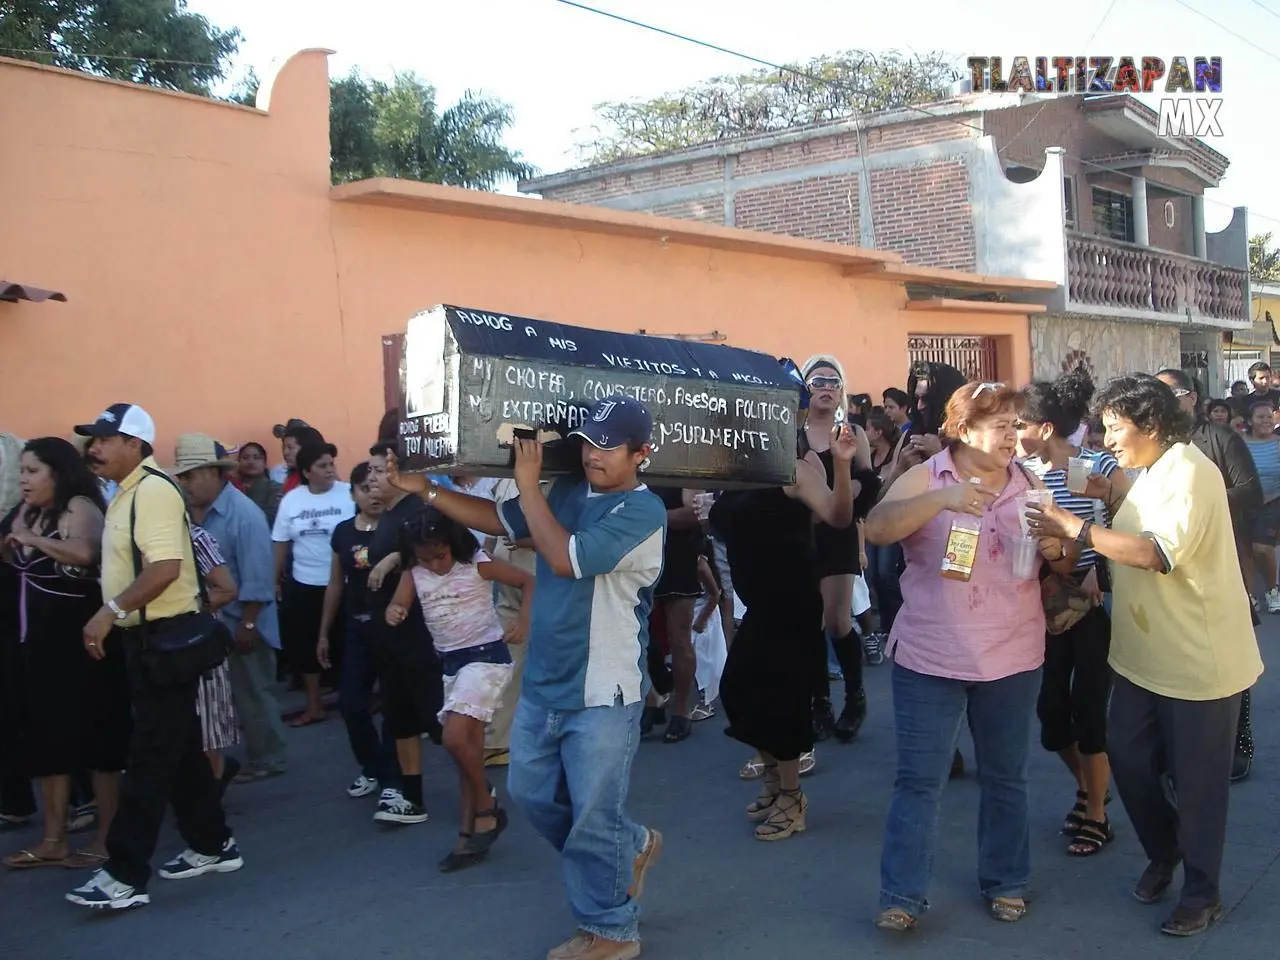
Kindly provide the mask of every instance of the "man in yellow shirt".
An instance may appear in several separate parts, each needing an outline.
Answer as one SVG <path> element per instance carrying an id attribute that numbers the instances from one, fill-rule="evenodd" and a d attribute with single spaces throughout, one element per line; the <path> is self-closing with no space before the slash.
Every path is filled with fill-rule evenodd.
<path id="1" fill-rule="evenodd" d="M 87 655 L 101 660 L 106 642 L 123 644 L 129 669 L 134 725 L 118 811 L 107 837 L 108 862 L 88 882 L 65 895 L 71 902 L 94 909 L 124 909 L 149 904 L 150 865 L 168 801 L 173 803 L 178 829 L 190 848 L 160 868 L 165 879 L 182 879 L 207 873 L 236 871 L 244 864 L 224 819 L 219 788 L 203 755 L 200 723 L 196 710 L 197 678 L 187 682 L 158 682 L 140 661 L 149 624 L 200 611 L 201 603 L 184 499 L 176 485 L 160 470 L 154 458 L 155 427 L 151 417 L 138 405 L 114 404 L 92 423 L 75 427 L 77 435 L 91 437 L 86 458 L 97 474 L 120 486 L 107 511 L 102 544 L 102 585 L 105 604 L 83 629 Z M 135 568 L 135 544 L 142 558 Z"/>

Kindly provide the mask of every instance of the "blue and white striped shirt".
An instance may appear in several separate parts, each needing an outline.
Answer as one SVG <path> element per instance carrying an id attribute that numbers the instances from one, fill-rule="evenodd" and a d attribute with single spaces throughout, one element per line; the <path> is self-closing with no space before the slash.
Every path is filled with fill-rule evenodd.
<path id="1" fill-rule="evenodd" d="M 1067 489 L 1065 469 L 1053 469 L 1039 457 L 1031 457 L 1022 462 L 1024 467 L 1039 478 L 1053 494 L 1055 505 L 1083 519 L 1089 519 L 1100 525 L 1109 526 L 1112 518 L 1102 501 L 1072 493 Z M 1109 477 L 1119 468 L 1119 464 L 1110 453 L 1085 448 L 1080 451 L 1079 457 L 1093 461 L 1090 472 Z M 1077 572 L 1086 571 L 1094 565 L 1097 555 L 1093 549 L 1084 549 L 1076 567 Z"/>
<path id="2" fill-rule="evenodd" d="M 1280 440 L 1274 439 L 1257 440 L 1246 436 L 1246 443 L 1254 462 L 1261 482 L 1264 501 L 1268 502 L 1280 495 Z"/>

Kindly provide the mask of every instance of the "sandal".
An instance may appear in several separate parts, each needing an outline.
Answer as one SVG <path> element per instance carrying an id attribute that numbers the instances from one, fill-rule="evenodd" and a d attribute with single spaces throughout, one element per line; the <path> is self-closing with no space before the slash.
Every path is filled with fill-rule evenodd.
<path id="1" fill-rule="evenodd" d="M 790 790 L 780 789 L 768 818 L 755 829 L 756 840 L 767 841 L 776 841 L 788 838 L 795 834 L 804 832 L 806 828 L 807 799 L 800 789 Z"/>
<path id="2" fill-rule="evenodd" d="M 477 863 L 484 858 L 484 854 L 476 854 L 467 849 L 473 834 L 468 832 L 460 831 L 459 836 L 467 841 L 462 850 L 453 850 L 440 860 L 438 865 L 441 872 L 448 873 L 463 869 Z"/>
<path id="3" fill-rule="evenodd" d="M 917 918 L 901 907 L 892 907 L 880 912 L 876 917 L 874 923 L 878 929 L 896 932 L 904 932 L 913 929 L 917 922 Z"/>
<path id="4" fill-rule="evenodd" d="M 752 780 L 761 778 L 765 772 L 765 765 L 758 755 L 756 755 L 740 768 L 739 775 L 740 779 L 747 780 Z"/>
<path id="5" fill-rule="evenodd" d="M 816 750 L 811 750 L 800 755 L 799 762 L 799 776 L 805 776 L 813 772 L 816 767 Z"/>
<path id="6" fill-rule="evenodd" d="M 81 850 L 73 853 L 60 863 L 65 867 L 71 869 L 96 870 L 102 868 L 109 859 L 107 855 L 93 853 L 87 850 Z"/>
<path id="7" fill-rule="evenodd" d="M 692 730 L 692 725 L 689 717 L 674 715 L 668 722 L 663 739 L 664 743 L 675 743 L 688 738 Z"/>
<path id="8" fill-rule="evenodd" d="M 469 852 L 486 854 L 507 827 L 509 821 L 505 809 L 495 806 L 488 810 L 475 812 L 475 819 L 492 818 L 495 822 L 494 828 L 486 831 L 474 833 L 466 845 Z"/>
<path id="9" fill-rule="evenodd" d="M 66 856 L 54 858 L 41 856 L 29 850 L 24 849 L 3 858 L 4 866 L 14 869 L 28 869 L 46 867 L 63 866 L 67 858 Z"/>
<path id="10" fill-rule="evenodd" d="M 665 722 L 667 718 L 666 715 L 665 704 L 661 705 L 646 705 L 642 711 L 640 723 L 640 731 L 642 737 L 648 736 L 655 727 Z"/>
<path id="11" fill-rule="evenodd" d="M 993 918 L 1001 922 L 1014 923 L 1023 919 L 1027 912 L 1027 905 L 1025 899 L 1014 897 L 996 897 L 990 901 L 990 912 Z"/>
<path id="12" fill-rule="evenodd" d="M 756 822 L 764 821 L 770 816 L 780 791 L 780 777 L 775 763 L 764 766 L 763 781 L 760 794 L 746 808 L 747 819 Z"/>
<path id="13" fill-rule="evenodd" d="M 327 713 L 318 717 L 309 717 L 303 712 L 287 723 L 289 727 L 295 729 L 321 723 L 327 719 Z"/>
<path id="14" fill-rule="evenodd" d="M 1060 832 L 1065 836 L 1074 837 L 1079 831 L 1086 818 L 1088 795 L 1087 791 L 1076 790 L 1076 801 L 1072 809 L 1065 818 Z M 1112 802 L 1112 795 L 1109 791 L 1104 800 L 1104 807 Z"/>
<path id="15" fill-rule="evenodd" d="M 1094 855 L 1101 851 L 1105 845 L 1114 840 L 1114 832 L 1109 820 L 1099 821 L 1088 819 L 1083 819 L 1079 827 L 1072 837 L 1067 849 L 1068 856 L 1085 857 Z"/>
<path id="16" fill-rule="evenodd" d="M 1060 831 L 1063 835 L 1074 836 L 1079 830 L 1084 820 L 1087 809 L 1087 803 L 1088 795 L 1086 791 L 1077 789 L 1075 802 L 1071 810 L 1066 816 Z"/>

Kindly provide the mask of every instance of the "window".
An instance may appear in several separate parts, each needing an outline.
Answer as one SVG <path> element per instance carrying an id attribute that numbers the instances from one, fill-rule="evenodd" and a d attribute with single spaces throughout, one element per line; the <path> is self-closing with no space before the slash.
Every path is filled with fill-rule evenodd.
<path id="1" fill-rule="evenodd" d="M 1131 243 L 1134 239 L 1132 199 L 1127 195 L 1097 187 L 1092 187 L 1092 209 L 1095 234 Z"/>
<path id="2" fill-rule="evenodd" d="M 1075 209 L 1075 197 L 1072 178 L 1068 176 L 1063 180 L 1064 192 L 1064 218 L 1065 226 L 1070 229 L 1075 229 L 1077 225 Z"/>

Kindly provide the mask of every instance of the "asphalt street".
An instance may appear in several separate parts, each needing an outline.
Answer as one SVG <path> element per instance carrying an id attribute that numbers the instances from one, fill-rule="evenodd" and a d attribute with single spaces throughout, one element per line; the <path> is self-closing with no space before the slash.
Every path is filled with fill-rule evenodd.
<path id="1" fill-rule="evenodd" d="M 1033 901 L 1026 920 L 1011 926 L 990 920 L 977 894 L 975 871 L 977 785 L 972 778 L 952 783 L 945 794 L 929 912 L 915 931 L 898 937 L 874 929 L 881 833 L 891 786 L 893 739 L 886 666 L 867 669 L 870 718 L 856 743 L 820 745 L 818 770 L 803 782 L 811 802 L 808 833 L 777 844 L 755 842 L 742 811 L 757 789 L 736 776 L 747 752 L 723 735 L 720 717 L 699 723 L 689 741 L 667 746 L 656 736 L 642 744 L 633 777 L 631 811 L 666 835 L 666 852 L 648 878 L 642 926 L 644 956 L 672 960 L 723 960 L 757 957 L 945 957 L 949 960 L 1072 960 L 1097 957 L 1274 960 L 1280 956 L 1280 819 L 1280 741 L 1276 676 L 1264 675 L 1254 695 L 1255 773 L 1233 790 L 1222 894 L 1230 912 L 1209 934 L 1185 940 L 1163 937 L 1157 929 L 1171 904 L 1144 908 L 1129 893 L 1145 862 L 1119 802 L 1110 807 L 1119 838 L 1095 858 L 1069 859 L 1058 829 L 1074 791 L 1057 758 L 1036 749 L 1032 763 Z M 536 960 L 573 933 L 554 853 L 517 814 L 486 864 L 446 877 L 435 866 L 455 836 L 455 779 L 443 750 L 427 746 L 426 793 L 431 823 L 391 828 L 373 824 L 374 797 L 352 801 L 343 790 L 355 774 L 340 719 L 334 714 L 322 724 L 291 732 L 291 769 L 281 778 L 231 788 L 227 809 L 247 865 L 238 873 L 178 881 L 152 880 L 150 907 L 117 914 L 91 914 L 62 900 L 83 874 L 52 868 L 0 874 L 0 956 L 9 960 L 104 960 L 179 956 L 187 960 L 345 960 L 382 957 Z M 1269 617 L 1259 630 L 1265 660 L 1280 641 L 1280 617 Z M 39 841 L 39 829 L 0 837 L 7 850 Z M 175 832 L 166 826 L 156 863 L 182 848 Z"/>

